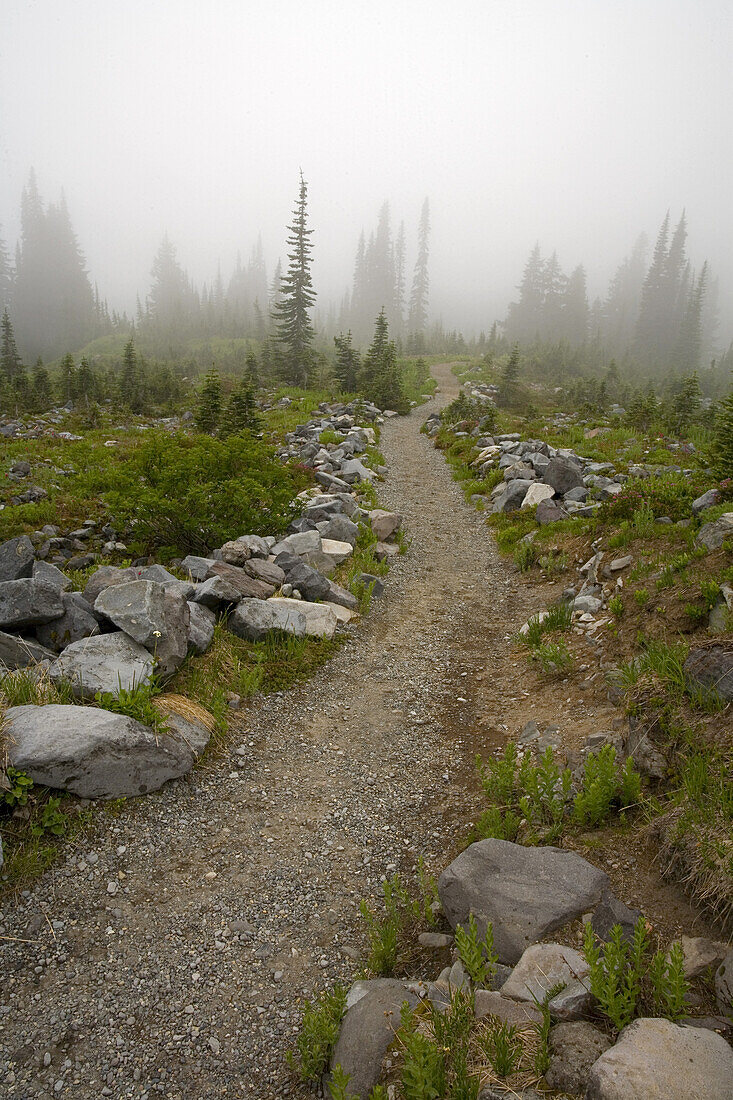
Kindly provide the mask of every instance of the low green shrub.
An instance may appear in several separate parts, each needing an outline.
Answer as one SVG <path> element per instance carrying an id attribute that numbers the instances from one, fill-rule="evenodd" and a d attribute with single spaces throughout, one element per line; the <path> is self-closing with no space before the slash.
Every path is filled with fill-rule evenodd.
<path id="1" fill-rule="evenodd" d="M 466 971 L 474 984 L 480 986 L 486 985 L 495 974 L 498 961 L 498 955 L 494 949 L 493 928 L 491 922 L 487 923 L 484 939 L 479 940 L 475 916 L 471 913 L 469 917 L 468 932 L 460 924 L 455 929 L 455 940 L 460 959 Z"/>
<path id="2" fill-rule="evenodd" d="M 338 985 L 333 991 L 324 993 L 318 1000 L 305 1002 L 300 1030 L 296 1042 L 297 1055 L 291 1051 L 288 1055 L 288 1060 L 292 1068 L 296 1070 L 303 1082 L 316 1082 L 326 1070 L 333 1047 L 338 1037 L 340 1022 L 346 1006 L 346 990 Z"/>

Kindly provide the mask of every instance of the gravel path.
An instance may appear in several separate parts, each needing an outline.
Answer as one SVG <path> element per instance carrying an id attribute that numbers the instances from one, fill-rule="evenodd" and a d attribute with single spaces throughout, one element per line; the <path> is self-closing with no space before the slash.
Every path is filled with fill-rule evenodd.
<path id="1" fill-rule="evenodd" d="M 297 1030 L 303 998 L 334 980 L 348 980 L 362 945 L 358 900 L 378 893 L 381 879 L 397 870 L 409 875 L 420 854 L 436 875 L 447 864 L 476 807 L 473 756 L 476 746 L 501 737 L 503 706 L 518 702 L 517 673 L 505 641 L 535 608 L 532 595 L 514 584 L 478 514 L 466 504 L 442 457 L 418 430 L 426 414 L 454 397 L 458 387 L 447 366 L 436 368 L 441 394 L 430 404 L 383 427 L 382 446 L 391 472 L 380 496 L 385 506 L 401 511 L 413 541 L 410 551 L 392 568 L 385 595 L 335 658 L 300 689 L 257 700 L 236 718 L 230 753 L 114 817 L 104 817 L 93 845 L 77 849 L 0 915 L 0 1078 L 7 1097 L 76 1097 L 261 1098 L 305 1095 L 289 1073 L 284 1058 Z"/>

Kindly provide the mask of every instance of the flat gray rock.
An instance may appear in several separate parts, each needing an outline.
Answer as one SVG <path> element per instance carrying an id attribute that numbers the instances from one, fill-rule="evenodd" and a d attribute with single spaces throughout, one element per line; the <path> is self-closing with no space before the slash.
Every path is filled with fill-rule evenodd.
<path id="1" fill-rule="evenodd" d="M 33 578 L 58 587 L 64 591 L 69 591 L 72 587 L 72 581 L 57 567 L 45 561 L 37 561 L 33 562 L 32 575 Z"/>
<path id="2" fill-rule="evenodd" d="M 164 675 L 170 675 L 181 665 L 188 652 L 188 634 L 190 614 L 186 599 L 172 593 L 161 584 L 150 580 L 138 580 L 109 587 L 100 593 L 95 603 L 95 610 L 104 615 L 128 635 L 155 656 L 158 670 Z"/>
<path id="3" fill-rule="evenodd" d="M 695 543 L 710 550 L 714 550 L 720 548 L 725 540 L 733 537 L 733 512 L 726 512 L 717 519 L 703 525 L 698 532 L 695 538 Z"/>
<path id="4" fill-rule="evenodd" d="M 273 630 L 280 630 L 298 637 L 305 637 L 307 626 L 306 618 L 301 609 L 300 601 L 287 601 L 287 606 L 281 607 L 278 600 L 242 599 L 226 622 L 227 629 L 237 636 L 249 641 L 263 641 Z"/>
<path id="5" fill-rule="evenodd" d="M 495 946 L 501 962 L 512 965 L 518 961 L 527 947 L 596 906 L 608 881 L 607 875 L 575 853 L 551 847 L 526 847 L 501 840 L 490 839 L 475 843 L 459 855 L 441 875 L 438 886 L 443 909 L 451 926 L 467 923 L 471 912 L 475 915 L 481 937 L 488 923 L 492 922 Z"/>
<path id="6" fill-rule="evenodd" d="M 33 545 L 27 535 L 23 535 L 0 544 L 0 582 L 9 581 L 31 577 L 35 557 Z"/>
<path id="7" fill-rule="evenodd" d="M 89 579 L 83 591 L 84 598 L 92 607 L 103 589 L 111 586 L 133 581 L 138 579 L 136 570 L 132 567 L 122 568 L 111 566 L 104 566 L 96 570 Z"/>
<path id="8" fill-rule="evenodd" d="M 100 633 L 99 624 L 92 610 L 80 592 L 63 592 L 62 597 L 64 613 L 61 617 L 36 627 L 36 634 L 41 644 L 58 654 L 70 644 L 84 638 Z"/>
<path id="9" fill-rule="evenodd" d="M 188 646 L 199 656 L 204 654 L 209 648 L 213 639 L 216 621 L 216 617 L 213 611 L 199 603 L 189 602 Z"/>
<path id="10" fill-rule="evenodd" d="M 715 987 L 717 1004 L 721 1012 L 729 1017 L 733 1015 L 733 948 L 726 955 L 715 974 Z"/>
<path id="11" fill-rule="evenodd" d="M 168 780 L 185 774 L 193 765 L 194 755 L 182 741 L 159 735 L 133 719 L 98 708 L 52 704 L 45 706 L 22 706 L 10 708 L 6 713 L 6 733 L 8 737 L 8 757 L 13 766 L 24 771 L 37 783 L 71 792 L 84 798 L 111 798 L 144 794 L 158 788 Z"/>
<path id="12" fill-rule="evenodd" d="M 56 653 L 35 642 L 10 634 L 0 631 L 0 667 L 8 670 L 23 669 L 45 660 L 55 660 Z"/>
<path id="13" fill-rule="evenodd" d="M 551 1031 L 549 1044 L 550 1048 L 550 1066 L 545 1075 L 547 1083 L 552 1089 L 576 1095 L 582 1095 L 586 1087 L 592 1066 L 602 1054 L 610 1048 L 612 1042 L 603 1032 L 588 1022 L 579 1022 L 558 1023 Z"/>
<path id="14" fill-rule="evenodd" d="M 571 948 L 559 944 L 537 943 L 527 948 L 514 968 L 511 975 L 501 988 L 501 994 L 512 999 L 531 1003 L 542 1002 L 550 989 L 561 982 L 566 988 L 550 1005 L 555 1005 L 554 1015 L 567 1019 L 578 1014 L 590 1004 L 590 992 L 586 979 L 590 968 L 581 954 Z M 569 990 L 571 995 L 563 997 Z"/>
<path id="15" fill-rule="evenodd" d="M 215 562 L 210 568 L 208 577 L 220 577 L 229 583 L 238 591 L 240 598 L 244 597 L 265 599 L 274 593 L 276 586 L 251 574 L 247 569 L 238 567 L 224 562 Z"/>
<path id="16" fill-rule="evenodd" d="M 591 1069 L 585 1100 L 730 1100 L 733 1095 L 733 1051 L 723 1037 L 709 1030 L 681 1026 L 664 1019 L 643 1018 L 635 1021 L 623 1030 L 616 1044 L 598 1058 Z"/>
<path id="17" fill-rule="evenodd" d="M 137 643 L 124 632 L 119 632 L 87 638 L 69 645 L 54 662 L 49 671 L 52 681 L 68 680 L 72 684 L 77 698 L 93 699 L 98 692 L 118 695 L 121 688 L 129 690 L 151 681 L 154 670 L 153 658 L 147 649 Z"/>
<path id="18" fill-rule="evenodd" d="M 686 678 L 691 684 L 714 692 L 727 702 L 733 700 L 733 644 L 722 644 L 709 646 L 704 646 L 691 650 L 683 666 Z"/>
<path id="19" fill-rule="evenodd" d="M 43 624 L 60 617 L 64 612 L 61 589 L 41 579 L 33 578 L 22 578 L 0 582 L 0 627 L 20 630 Z"/>
<path id="20" fill-rule="evenodd" d="M 419 998 L 402 981 L 385 978 L 358 982 L 352 989 L 351 1005 L 343 1018 L 338 1039 L 332 1053 L 331 1066 L 339 1064 L 345 1072 L 351 1075 L 348 1092 L 360 1100 L 366 1100 L 372 1088 L 378 1083 L 383 1059 L 394 1038 L 395 1031 L 399 1028 L 401 1004 L 406 1001 L 415 1006 Z"/>

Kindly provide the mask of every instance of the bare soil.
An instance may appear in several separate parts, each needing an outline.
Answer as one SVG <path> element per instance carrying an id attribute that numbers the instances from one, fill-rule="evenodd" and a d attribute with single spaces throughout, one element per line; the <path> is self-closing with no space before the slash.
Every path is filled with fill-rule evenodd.
<path id="1" fill-rule="evenodd" d="M 390 470 L 380 500 L 402 514 L 413 543 L 389 574 L 386 593 L 331 662 L 298 690 L 257 699 L 234 719 L 230 751 L 184 779 L 126 809 L 119 817 L 103 816 L 95 840 L 78 847 L 0 914 L 0 1076 L 7 1097 L 137 1097 L 198 1098 L 307 1096 L 286 1065 L 305 997 L 337 980 L 349 982 L 363 946 L 358 900 L 378 896 L 381 879 L 397 870 L 409 877 L 421 854 L 436 877 L 460 847 L 482 806 L 473 757 L 500 746 L 530 720 L 559 726 L 570 747 L 618 718 L 597 678 L 599 653 L 588 654 L 587 684 L 542 681 L 511 640 L 521 624 L 548 603 L 550 587 L 529 587 L 500 555 L 480 514 L 467 505 L 444 460 L 419 430 L 426 414 L 452 400 L 459 388 L 448 364 L 435 368 L 440 390 L 433 402 L 384 426 L 381 445 Z M 587 854 L 609 872 L 624 900 L 640 904 L 665 932 L 710 930 L 677 891 L 661 882 L 647 850 L 610 834 Z"/>

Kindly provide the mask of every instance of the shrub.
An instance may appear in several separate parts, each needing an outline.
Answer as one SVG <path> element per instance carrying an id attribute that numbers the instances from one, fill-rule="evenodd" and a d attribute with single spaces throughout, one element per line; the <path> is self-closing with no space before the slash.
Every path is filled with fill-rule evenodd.
<path id="1" fill-rule="evenodd" d="M 647 528 L 652 517 L 668 516 L 675 521 L 690 516 L 692 501 L 709 487 L 699 476 L 689 477 L 681 473 L 666 473 L 661 476 L 629 480 L 615 498 L 603 504 L 600 510 L 600 520 L 613 522 L 635 519 L 635 513 L 640 513 L 639 524 L 645 516 Z"/>
<path id="2" fill-rule="evenodd" d="M 483 986 L 487 983 L 496 971 L 498 956 L 494 949 L 493 930 L 491 923 L 487 923 L 486 931 L 483 940 L 479 940 L 475 916 L 471 913 L 469 917 L 469 926 L 467 931 L 460 925 L 456 926 L 455 939 L 460 959 L 473 983 Z"/>
<path id="3" fill-rule="evenodd" d="M 598 753 L 589 755 L 585 763 L 582 785 L 576 796 L 574 804 L 574 815 L 579 824 L 595 826 L 607 819 L 615 809 L 623 809 L 638 802 L 641 795 L 641 779 L 629 757 L 620 772 L 616 760 L 616 749 L 611 745 L 604 745 Z"/>
<path id="4" fill-rule="evenodd" d="M 301 1028 L 296 1042 L 297 1060 L 291 1051 L 288 1059 L 291 1065 L 297 1069 L 302 1080 L 306 1082 L 314 1082 L 318 1080 L 327 1067 L 331 1052 L 338 1037 L 339 1026 L 346 1004 L 346 990 L 338 985 L 332 992 L 323 994 L 317 1002 L 306 1001 L 304 1007 Z"/>

